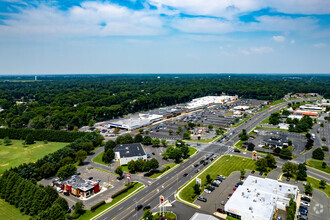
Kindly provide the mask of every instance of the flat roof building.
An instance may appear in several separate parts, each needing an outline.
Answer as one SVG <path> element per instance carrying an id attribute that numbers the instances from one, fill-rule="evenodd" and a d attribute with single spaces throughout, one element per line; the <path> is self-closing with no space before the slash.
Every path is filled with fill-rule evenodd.
<path id="1" fill-rule="evenodd" d="M 220 96 L 207 96 L 199 98 L 194 99 L 190 102 L 186 104 L 186 108 L 188 111 L 192 111 L 204 108 L 211 105 L 218 104 L 222 104 L 233 101 L 237 100 L 239 98 L 236 96 L 227 96 L 224 95 Z"/>
<path id="2" fill-rule="evenodd" d="M 280 182 L 276 180 L 266 178 L 254 177 L 256 176 L 248 176 L 243 185 L 239 186 L 225 205 L 225 210 L 229 216 L 244 220 L 246 219 L 265 220 L 271 220 L 277 208 L 283 210 L 284 210 L 289 206 L 289 202 L 291 198 L 296 201 L 299 191 L 298 187 L 296 186 Z"/>
<path id="3" fill-rule="evenodd" d="M 141 143 L 132 143 L 130 144 L 123 144 L 115 145 L 117 146 L 113 149 L 115 153 L 115 158 L 119 160 L 120 164 L 120 165 L 124 165 L 128 163 L 129 161 L 134 160 L 134 161 L 140 159 L 147 160 L 147 156 Z"/>
<path id="4" fill-rule="evenodd" d="M 149 125 L 158 121 L 160 121 L 163 119 L 163 115 L 151 114 L 140 114 L 137 116 L 131 116 L 130 118 L 126 118 L 118 120 L 108 123 L 108 126 L 111 127 L 117 127 L 123 129 L 125 129 L 129 131 L 141 128 L 142 127 Z"/>

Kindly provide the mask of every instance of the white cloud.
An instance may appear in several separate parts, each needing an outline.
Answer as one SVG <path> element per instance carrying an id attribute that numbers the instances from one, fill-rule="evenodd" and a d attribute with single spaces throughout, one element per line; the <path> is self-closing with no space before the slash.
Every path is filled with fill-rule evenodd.
<path id="1" fill-rule="evenodd" d="M 104 2 L 84 2 L 79 6 L 75 6 L 68 9 L 68 11 L 62 11 L 54 6 L 51 6 L 43 4 L 36 8 L 29 8 L 23 9 L 21 13 L 17 14 L 13 14 L 11 18 L 4 21 L 6 25 L 4 26 L 0 26 L 0 35 L 8 34 L 15 35 L 42 35 L 65 36 L 77 35 L 80 36 L 106 36 L 121 35 L 125 36 L 136 35 L 154 35 L 163 34 L 164 30 L 162 27 L 163 23 L 156 11 L 144 10 L 135 11 L 115 4 Z"/>
<path id="2" fill-rule="evenodd" d="M 268 54 L 274 52 L 274 49 L 270 47 L 265 46 L 263 47 L 253 47 L 247 50 L 248 49 L 240 49 L 239 51 L 240 53 L 245 55 L 256 54 Z"/>
<path id="3" fill-rule="evenodd" d="M 283 42 L 287 39 L 283 36 L 279 35 L 280 36 L 273 36 L 272 39 L 277 42 Z"/>
<path id="4" fill-rule="evenodd" d="M 327 47 L 327 44 L 323 43 L 318 43 L 313 45 L 315 46 L 313 47 L 318 48 L 322 48 Z"/>
<path id="5" fill-rule="evenodd" d="M 290 42 L 291 44 L 295 44 L 295 40 L 291 40 Z"/>

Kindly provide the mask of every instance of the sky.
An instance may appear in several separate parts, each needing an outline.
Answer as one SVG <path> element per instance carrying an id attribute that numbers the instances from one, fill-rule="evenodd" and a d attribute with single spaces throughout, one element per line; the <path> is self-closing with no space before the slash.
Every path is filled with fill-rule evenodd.
<path id="1" fill-rule="evenodd" d="M 102 0 L 0 0 L 0 75 L 21 74 L 80 74 L 103 73 L 330 73 L 330 0 Z"/>

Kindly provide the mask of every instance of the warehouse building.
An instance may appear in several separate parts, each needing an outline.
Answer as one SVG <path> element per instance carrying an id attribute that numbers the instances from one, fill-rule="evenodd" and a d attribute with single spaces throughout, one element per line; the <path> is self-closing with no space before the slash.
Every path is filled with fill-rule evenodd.
<path id="1" fill-rule="evenodd" d="M 223 95 L 221 96 L 207 96 L 199 98 L 193 99 L 191 102 L 187 103 L 185 108 L 186 108 L 188 112 L 193 111 L 200 109 L 205 108 L 212 105 L 217 104 L 223 104 L 234 101 L 238 99 L 238 96 L 227 96 Z"/>
<path id="2" fill-rule="evenodd" d="M 123 144 L 115 145 L 117 146 L 113 149 L 115 153 L 115 159 L 119 160 L 120 165 L 124 165 L 128 163 L 129 161 L 134 160 L 134 161 L 140 159 L 147 160 L 147 156 L 141 143 L 133 143 L 129 144 Z"/>
<path id="3" fill-rule="evenodd" d="M 150 125 L 163 119 L 163 115 L 153 114 L 140 114 L 137 116 L 131 116 L 130 118 L 126 118 L 119 120 L 111 122 L 108 125 L 109 128 L 116 128 L 125 129 L 129 131 L 141 128 L 142 127 Z"/>
<path id="4" fill-rule="evenodd" d="M 266 220 L 272 220 L 276 209 L 284 210 L 289 206 L 289 202 L 291 198 L 296 201 L 299 191 L 298 187 L 296 186 L 280 182 L 272 179 L 255 177 L 256 176 L 248 176 L 243 185 L 239 186 L 225 205 L 225 210 L 228 216 L 231 216 L 235 218 L 245 220 L 245 219 Z"/>

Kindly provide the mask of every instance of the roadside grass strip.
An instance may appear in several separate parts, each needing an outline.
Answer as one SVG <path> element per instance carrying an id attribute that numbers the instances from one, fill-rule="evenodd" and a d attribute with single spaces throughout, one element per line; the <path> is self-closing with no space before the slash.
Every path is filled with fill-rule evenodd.
<path id="1" fill-rule="evenodd" d="M 305 163 L 310 167 L 316 169 L 327 174 L 330 174 L 330 167 L 328 166 L 325 167 L 327 168 L 322 168 L 322 164 L 324 161 L 314 159 L 310 159 Z"/>
<path id="2" fill-rule="evenodd" d="M 315 189 L 319 190 L 323 192 L 328 196 L 326 197 L 330 197 L 330 185 L 328 182 L 327 185 L 326 184 L 325 189 L 319 188 L 320 179 L 315 178 L 310 176 L 307 176 L 307 182 L 311 183 L 312 187 Z"/>
<path id="3" fill-rule="evenodd" d="M 91 219 L 91 220 L 95 219 L 99 217 L 111 209 L 120 204 L 138 192 L 144 188 L 144 185 L 141 183 L 137 183 L 133 188 L 113 199 L 110 203 L 106 203 L 106 204 L 100 207 L 94 212 L 87 210 L 83 215 L 79 217 L 79 220 L 87 220 Z"/>
<path id="4" fill-rule="evenodd" d="M 219 175 L 223 175 L 227 177 L 234 171 L 240 171 L 241 169 L 252 170 L 256 169 L 255 161 L 247 158 L 238 156 L 222 155 L 215 160 L 212 164 L 201 172 L 196 175 L 177 192 L 176 197 L 181 201 L 192 206 L 196 207 L 196 205 L 191 203 L 196 199 L 197 195 L 195 195 L 193 187 L 195 183 L 197 177 L 201 179 L 202 184 L 202 188 L 201 193 L 203 192 L 204 188 L 207 184 L 206 183 L 206 178 L 207 174 L 210 174 L 211 178 L 214 179 Z"/>

